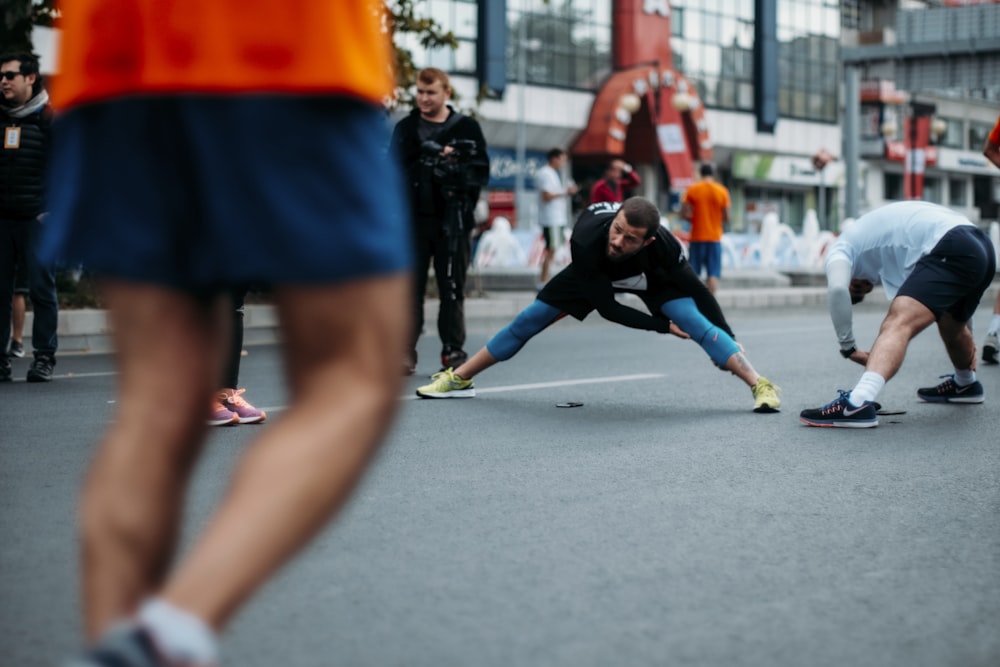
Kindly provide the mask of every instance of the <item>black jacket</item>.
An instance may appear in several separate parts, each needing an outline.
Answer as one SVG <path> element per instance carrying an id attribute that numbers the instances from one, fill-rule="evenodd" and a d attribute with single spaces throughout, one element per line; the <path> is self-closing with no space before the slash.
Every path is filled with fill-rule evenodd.
<path id="1" fill-rule="evenodd" d="M 442 188 L 434 179 L 431 168 L 422 160 L 421 143 L 418 132 L 420 112 L 417 108 L 395 125 L 390 145 L 396 153 L 404 170 L 412 211 L 418 224 L 439 224 L 443 222 L 446 214 L 446 203 Z M 454 140 L 471 140 L 475 142 L 477 155 L 471 160 L 469 168 L 479 175 L 483 184 L 488 180 L 489 166 L 486 142 L 479 123 L 471 117 L 460 115 L 459 119 L 432 140 L 443 146 Z M 466 232 L 474 227 L 473 208 L 479 196 L 479 187 L 469 188 L 464 198 L 463 219 Z M 449 118 L 458 112 L 451 108 Z"/>
<path id="2" fill-rule="evenodd" d="M 44 211 L 45 174 L 51 137 L 51 108 L 47 105 L 21 118 L 12 117 L 6 108 L 0 107 L 0 123 L 6 136 L 8 128 L 15 127 L 20 129 L 19 148 L 0 149 L 0 219 L 21 220 L 34 218 Z"/>

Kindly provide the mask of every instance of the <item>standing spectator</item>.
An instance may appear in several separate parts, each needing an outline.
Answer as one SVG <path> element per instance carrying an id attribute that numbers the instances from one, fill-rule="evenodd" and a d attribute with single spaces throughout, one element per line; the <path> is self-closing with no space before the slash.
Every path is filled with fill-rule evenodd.
<path id="1" fill-rule="evenodd" d="M 226 355 L 226 361 L 222 378 L 222 388 L 212 398 L 208 423 L 212 426 L 221 426 L 235 424 L 251 424 L 265 422 L 266 413 L 250 404 L 243 396 L 246 390 L 238 387 L 243 348 L 244 335 L 245 300 L 249 290 L 245 287 L 237 287 L 230 291 L 232 314 L 230 341 Z"/>
<path id="2" fill-rule="evenodd" d="M 26 316 L 26 299 L 30 291 L 28 286 L 27 265 L 23 259 L 18 259 L 15 271 L 15 281 L 12 302 L 11 331 L 9 344 L 7 350 L 9 356 L 15 358 L 24 358 L 23 333 Z"/>
<path id="3" fill-rule="evenodd" d="M 935 322 L 954 370 L 939 385 L 917 389 L 917 397 L 924 402 L 957 403 L 982 403 L 985 399 L 984 387 L 976 378 L 975 344 L 968 324 L 996 271 L 997 260 L 988 236 L 965 217 L 945 207 L 922 201 L 894 202 L 866 214 L 845 229 L 828 250 L 825 269 L 827 275 L 829 308 L 842 356 L 866 368 L 851 392 L 840 390 L 838 398 L 821 407 L 800 412 L 800 421 L 810 426 L 860 428 L 877 427 L 878 421 L 875 399 L 901 366 L 910 340 Z M 860 302 L 880 282 L 891 304 L 870 351 L 857 350 L 852 324 L 852 305 Z"/>
<path id="4" fill-rule="evenodd" d="M 0 88 L 3 98 L 0 116 L 4 134 L 4 145 L 0 155 L 0 340 L 6 348 L 11 337 L 12 301 L 18 264 L 23 264 L 27 272 L 27 284 L 34 312 L 32 335 L 34 359 L 27 373 L 28 382 L 50 381 L 56 361 L 58 316 L 58 304 L 54 273 L 50 265 L 39 260 L 36 247 L 44 215 L 44 183 L 51 136 L 51 111 L 38 69 L 38 58 L 26 52 L 0 56 Z M 0 358 L 0 382 L 12 380 L 11 359 L 4 353 Z"/>
<path id="5" fill-rule="evenodd" d="M 424 324 L 424 302 L 429 268 L 432 260 L 440 296 L 440 306 L 437 323 L 441 345 L 441 366 L 448 367 L 460 365 L 467 357 L 464 347 L 466 336 L 464 312 L 465 283 L 470 251 L 470 234 L 475 225 L 474 210 L 481 188 L 471 182 L 458 189 L 450 189 L 448 168 L 454 166 L 483 185 L 488 178 L 489 164 L 485 139 L 477 121 L 454 110 L 447 104 L 453 93 L 448 75 L 438 68 L 424 68 L 417 75 L 416 108 L 396 124 L 391 142 L 405 169 L 414 219 L 414 239 L 416 246 L 415 292 L 413 304 L 414 329 L 411 336 L 410 357 L 403 370 L 412 375 L 417 363 L 416 344 Z M 475 154 L 463 165 L 462 151 L 455 151 L 455 141 L 473 142 Z M 461 226 L 449 216 L 449 202 L 461 212 Z M 440 152 L 426 150 L 425 142 L 432 142 L 442 147 Z"/>
<path id="6" fill-rule="evenodd" d="M 682 199 L 681 216 L 691 223 L 689 242 L 689 253 L 691 266 L 696 275 L 702 277 L 703 269 L 707 277 L 707 285 L 712 294 L 716 293 L 721 275 L 721 241 L 724 231 L 724 226 L 729 220 L 730 195 L 728 189 L 715 180 L 713 165 L 705 163 L 700 168 L 701 179 L 687 189 Z"/>
<path id="7" fill-rule="evenodd" d="M 994 305 L 993 314 L 983 346 L 982 357 L 984 362 L 994 365 L 1000 363 L 1000 292 L 998 292 Z M 1000 167 L 1000 117 L 988 136 L 984 146 L 983 153 L 995 166 Z"/>
<path id="8" fill-rule="evenodd" d="M 591 189 L 590 204 L 605 202 L 620 203 L 633 194 L 633 190 L 641 184 L 641 180 L 630 164 L 621 159 L 614 159 L 607 166 L 604 177 L 596 182 Z"/>
<path id="9" fill-rule="evenodd" d="M 399 368 L 410 322 L 407 318 L 412 260 L 401 175 L 385 150 L 389 137 L 381 102 L 392 90 L 389 41 L 381 28 L 381 0 L 332 3 L 307 0 L 261 0 L 250 5 L 186 0 L 109 3 L 105 0 L 75 0 L 64 16 L 52 174 L 54 191 L 44 252 L 81 262 L 102 279 L 117 351 L 119 393 L 115 413 L 87 475 L 80 504 L 82 600 L 87 640 L 95 645 L 72 666 L 204 666 L 217 664 L 217 635 L 248 598 L 325 526 L 356 485 L 398 408 Z M 177 559 L 186 490 L 207 436 L 206 408 L 218 386 L 232 306 L 226 291 L 250 283 L 271 287 L 281 324 L 290 407 L 273 427 L 260 432 L 246 450 L 218 507 L 183 558 Z"/>
<path id="10" fill-rule="evenodd" d="M 571 182 L 564 186 L 561 172 L 567 160 L 566 152 L 559 148 L 551 148 L 547 154 L 547 164 L 539 169 L 535 176 L 535 182 L 540 193 L 539 221 L 545 245 L 540 278 L 540 285 L 547 283 L 552 260 L 556 250 L 562 244 L 569 215 L 569 200 L 577 191 L 577 186 Z"/>

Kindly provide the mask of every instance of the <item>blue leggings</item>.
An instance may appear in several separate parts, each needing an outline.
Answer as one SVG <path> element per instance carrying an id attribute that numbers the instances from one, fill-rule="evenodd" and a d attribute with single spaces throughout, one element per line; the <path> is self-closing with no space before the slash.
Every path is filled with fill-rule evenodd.
<path id="1" fill-rule="evenodd" d="M 703 348 L 717 366 L 722 367 L 734 353 L 739 352 L 739 347 L 727 333 L 711 323 L 698 309 L 693 299 L 688 297 L 667 301 L 661 307 L 661 311 L 671 320 L 687 333 Z"/>
<path id="2" fill-rule="evenodd" d="M 486 345 L 487 349 L 496 360 L 503 361 L 510 359 L 520 350 L 529 339 L 543 330 L 565 314 L 561 310 L 537 300 L 526 308 L 508 325 L 494 336 Z"/>
<path id="3" fill-rule="evenodd" d="M 711 323 L 697 308 L 693 299 L 686 297 L 665 302 L 661 307 L 662 312 L 688 334 L 703 348 L 717 366 L 723 366 L 733 354 L 739 351 L 739 347 L 727 333 Z M 563 311 L 537 300 L 519 314 L 511 323 L 495 335 L 486 345 L 487 349 L 496 360 L 503 361 L 510 359 L 521 349 L 528 340 L 549 326 L 563 315 Z"/>

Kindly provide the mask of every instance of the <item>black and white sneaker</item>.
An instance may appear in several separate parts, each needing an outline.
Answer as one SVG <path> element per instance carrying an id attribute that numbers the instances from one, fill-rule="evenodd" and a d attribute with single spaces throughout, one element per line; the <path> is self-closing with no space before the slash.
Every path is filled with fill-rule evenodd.
<path id="1" fill-rule="evenodd" d="M 946 380 L 934 387 L 919 388 L 917 392 L 918 398 L 925 402 L 939 402 L 976 404 L 984 402 L 985 396 L 982 384 L 978 380 L 967 386 L 959 386 L 955 381 L 955 376 L 952 374 L 939 376 Z"/>
<path id="2" fill-rule="evenodd" d="M 12 367 L 9 357 L 3 356 L 0 359 L 0 382 L 12 382 Z"/>
<path id="3" fill-rule="evenodd" d="M 850 428 L 870 428 L 878 426 L 877 410 L 873 402 L 867 401 L 860 407 L 853 407 L 848 400 L 849 392 L 840 389 L 838 398 L 822 407 L 803 410 L 800 414 L 800 421 L 808 426 Z"/>
<path id="4" fill-rule="evenodd" d="M 34 359 L 28 371 L 26 378 L 28 382 L 48 382 L 52 380 L 54 367 L 56 362 L 53 357 L 46 355 L 39 355 Z"/>
<path id="5" fill-rule="evenodd" d="M 1000 337 L 997 332 L 987 333 L 983 347 L 982 358 L 985 363 L 993 365 L 1000 364 Z"/>
<path id="6" fill-rule="evenodd" d="M 25 354 L 23 344 L 22 342 L 11 339 L 9 344 L 7 353 L 9 357 L 23 358 Z"/>
<path id="7" fill-rule="evenodd" d="M 158 652 L 147 632 L 140 627 L 130 626 L 112 630 L 106 635 L 90 650 L 86 654 L 67 663 L 64 667 L 170 667 Z"/>

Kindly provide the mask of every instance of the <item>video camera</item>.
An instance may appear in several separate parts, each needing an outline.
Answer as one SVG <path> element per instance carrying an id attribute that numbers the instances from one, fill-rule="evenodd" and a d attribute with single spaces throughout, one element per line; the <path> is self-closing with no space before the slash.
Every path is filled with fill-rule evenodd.
<path id="1" fill-rule="evenodd" d="M 421 144 L 421 158 L 424 164 L 431 168 L 434 180 L 441 188 L 446 197 L 450 198 L 470 195 L 487 184 L 489 179 L 488 161 L 479 149 L 475 141 L 468 139 L 454 139 L 445 146 L 453 148 L 445 155 L 441 154 L 445 147 L 430 139 Z"/>

